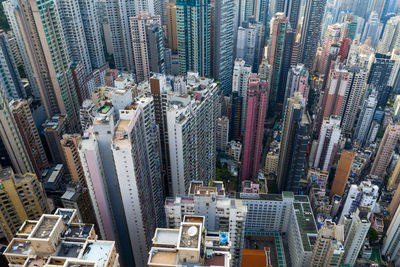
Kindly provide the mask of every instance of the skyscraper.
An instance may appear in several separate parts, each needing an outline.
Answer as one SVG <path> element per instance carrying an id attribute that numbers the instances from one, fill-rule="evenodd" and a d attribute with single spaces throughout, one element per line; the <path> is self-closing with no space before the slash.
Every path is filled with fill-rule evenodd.
<path id="1" fill-rule="evenodd" d="M 396 16 L 389 19 L 386 24 L 384 30 L 382 37 L 377 48 L 377 52 L 383 54 L 385 54 L 392 51 L 394 48 L 399 49 L 400 47 L 400 16 Z"/>
<path id="2" fill-rule="evenodd" d="M 369 211 L 361 208 L 350 214 L 345 216 L 342 222 L 344 226 L 344 254 L 342 260 L 342 264 L 353 266 L 356 262 L 360 251 L 364 243 L 371 224 L 369 220 Z"/>
<path id="3" fill-rule="evenodd" d="M 18 128 L 21 137 L 26 148 L 27 153 L 32 164 L 37 177 L 41 177 L 42 173 L 48 166 L 48 160 L 41 140 L 39 134 L 39 132 L 35 124 L 34 120 L 28 101 L 24 100 L 15 100 L 10 103 L 10 111 L 12 112 L 16 125 Z"/>
<path id="4" fill-rule="evenodd" d="M 57 0 L 57 8 L 59 12 L 65 38 L 71 61 L 76 65 L 82 62 L 87 75 L 94 69 L 101 67 L 105 64 L 105 58 L 103 50 L 98 19 L 94 2 L 79 0 Z"/>
<path id="5" fill-rule="evenodd" d="M 388 229 L 386 233 L 382 249 L 382 254 L 386 256 L 387 257 L 389 262 L 393 262 L 396 265 L 400 264 L 400 247 L 398 246 L 400 237 L 400 208 L 397 208 L 397 209 L 394 215 L 392 215 L 392 219 Z"/>
<path id="6" fill-rule="evenodd" d="M 324 75 L 326 71 L 326 68 L 330 67 L 329 55 L 331 46 L 333 45 L 337 45 L 339 42 L 341 35 L 341 30 L 342 32 L 341 25 L 339 24 L 329 25 L 325 35 L 324 43 L 323 43 L 321 56 L 319 62 L 318 68 L 318 72 L 320 75 Z"/>
<path id="7" fill-rule="evenodd" d="M 343 150 L 341 153 L 340 159 L 337 168 L 333 182 L 330 194 L 330 198 L 331 198 L 335 195 L 342 197 L 346 187 L 347 183 L 353 164 L 354 159 L 356 155 L 356 152 L 349 150 Z"/>
<path id="8" fill-rule="evenodd" d="M 177 18 L 176 7 L 175 2 L 170 2 L 166 4 L 167 22 L 167 31 L 168 47 L 173 51 L 171 52 L 176 53 L 178 49 L 177 30 Z"/>
<path id="9" fill-rule="evenodd" d="M 134 72 L 135 67 L 134 64 L 134 59 L 130 25 L 129 18 L 136 16 L 135 9 L 135 1 L 131 0 L 124 0 L 120 1 L 116 0 L 107 0 L 107 13 L 108 21 L 111 31 L 111 36 L 113 55 L 114 60 L 116 69 L 120 70 L 124 70 Z"/>
<path id="10" fill-rule="evenodd" d="M 18 1 L 14 2 L 14 8 L 9 14 L 9 16 L 14 16 L 17 22 L 14 26 L 18 27 L 17 32 L 22 36 L 23 42 L 27 52 L 41 97 L 42 103 L 44 106 L 48 117 L 61 113 L 67 114 L 72 129 L 78 129 L 78 105 L 79 107 L 78 99 L 70 68 L 70 60 L 67 51 L 66 43 L 62 31 L 61 23 L 59 18 L 55 1 L 50 0 L 39 2 L 30 0 L 28 1 Z"/>
<path id="11" fill-rule="evenodd" d="M 310 266 L 318 267 L 329 266 L 340 266 L 341 260 L 345 251 L 343 246 L 344 238 L 343 225 L 337 225 L 331 221 L 325 221 L 324 225 L 319 229 L 317 238 L 315 242 L 311 261 Z"/>
<path id="12" fill-rule="evenodd" d="M 13 169 L 16 173 L 23 174 L 30 172 L 30 173 L 34 172 L 34 168 L 28 153 L 28 149 L 32 149 L 24 144 L 24 140 L 20 133 L 18 126 L 14 118 L 12 110 L 6 97 L 4 92 L 0 86 L 0 136 L 9 157 L 11 161 Z"/>
<path id="13" fill-rule="evenodd" d="M 322 124 L 318 141 L 318 146 L 314 163 L 314 168 L 319 168 L 324 171 L 329 171 L 333 161 L 333 159 L 338 150 L 338 146 L 341 133 L 340 124 L 340 117 L 335 116 L 331 116 L 331 117 L 324 119 Z"/>
<path id="14" fill-rule="evenodd" d="M 273 105 L 278 102 L 281 103 L 284 101 L 284 95 L 285 93 L 280 86 L 280 78 L 282 70 L 283 60 L 285 49 L 286 36 L 288 25 L 288 18 L 282 13 L 276 13 L 274 17 L 271 20 L 271 39 L 269 45 L 269 49 L 270 63 L 272 67 L 271 83 L 270 94 L 270 105 Z M 281 90 L 278 89 L 281 88 Z"/>
<path id="15" fill-rule="evenodd" d="M 348 69 L 351 74 L 351 85 L 349 89 L 345 94 L 347 95 L 345 104 L 343 112 L 339 115 L 342 116 L 341 127 L 343 133 L 351 134 L 353 128 L 359 108 L 366 91 L 365 91 L 368 74 L 366 70 L 354 66 Z"/>
<path id="16" fill-rule="evenodd" d="M 245 126 L 246 109 L 247 99 L 247 93 L 248 81 L 251 71 L 251 67 L 246 65 L 245 61 L 242 59 L 236 59 L 234 65 L 232 81 L 232 112 L 230 124 L 230 139 L 239 140 L 244 130 Z"/>
<path id="17" fill-rule="evenodd" d="M 177 93 L 170 95 L 167 104 L 166 116 L 168 135 L 169 154 L 172 183 L 172 191 L 171 195 L 177 196 L 186 194 L 192 180 L 203 181 L 206 185 L 210 179 L 214 179 L 216 171 L 215 167 L 216 153 L 216 122 L 220 106 L 218 99 L 219 98 L 218 85 L 211 79 L 205 79 L 193 73 L 189 73 L 185 80 L 182 80 L 183 90 L 190 92 L 192 94 L 180 93 L 177 89 L 173 90 Z M 204 87 L 200 87 L 200 78 L 202 83 Z"/>
<path id="18" fill-rule="evenodd" d="M 310 87 L 308 83 L 309 73 L 308 71 L 303 64 L 298 64 L 295 66 L 291 66 L 293 67 L 289 70 L 286 84 L 285 95 L 284 99 L 286 104 L 287 99 L 293 97 L 295 93 L 295 92 L 299 92 L 303 97 L 303 98 L 307 104 Z"/>
<path id="19" fill-rule="evenodd" d="M 0 180 L 1 184 L 0 193 L 3 196 L 0 202 L 3 211 L 2 212 L 0 218 L 0 228 L 9 242 L 17 232 L 18 230 L 26 220 L 38 220 L 42 214 L 49 210 L 48 208 L 44 191 L 40 183 L 35 174 L 29 173 L 24 173 L 23 175 L 15 174 L 10 167 L 0 169 Z M 29 195 L 29 202 L 27 199 Z"/>
<path id="20" fill-rule="evenodd" d="M 383 24 L 381 23 L 380 23 L 378 14 L 374 11 L 373 10 L 370 14 L 369 18 L 365 25 L 362 36 L 360 40 L 363 44 L 366 40 L 371 46 L 371 47 L 375 48 L 379 40 L 380 35 L 383 28 Z"/>
<path id="21" fill-rule="evenodd" d="M 125 219 L 127 223 L 130 240 L 135 263 L 136 266 L 146 266 L 148 252 L 151 246 L 151 239 L 155 231 L 157 226 L 162 226 L 164 219 L 163 198 L 162 194 L 163 190 L 161 176 L 160 159 L 158 153 L 159 146 L 158 139 L 158 129 L 155 124 L 153 109 L 152 98 L 139 98 L 135 104 L 135 108 L 120 111 L 120 119 L 115 130 L 112 146 L 113 157 L 125 215 Z"/>
<path id="22" fill-rule="evenodd" d="M 234 35 L 236 30 L 235 25 L 235 19 L 236 1 L 232 0 L 224 0 L 222 1 L 215 1 L 214 11 L 213 32 L 214 36 L 213 41 L 213 77 L 218 81 L 220 81 L 220 87 L 226 95 L 230 94 L 232 89 L 232 76 L 234 56 L 233 49 L 234 51 Z"/>
<path id="23" fill-rule="evenodd" d="M 82 167 L 81 161 L 79 157 L 78 149 L 80 141 L 80 134 L 64 134 L 60 141 L 61 145 L 64 155 L 66 166 L 71 177 L 71 179 L 77 182 L 83 187 L 87 187 L 85 178 L 85 174 Z"/>
<path id="24" fill-rule="evenodd" d="M 321 29 L 321 24 L 324 13 L 325 8 L 326 0 L 307 0 L 306 3 L 304 18 L 302 26 L 301 43 L 302 49 L 302 53 L 301 62 L 304 63 L 307 68 L 311 69 L 314 59 L 320 35 Z"/>
<path id="25" fill-rule="evenodd" d="M 244 136 L 243 155 L 242 175 L 241 173 L 242 180 L 249 180 L 257 178 L 260 166 L 262 147 L 262 143 L 264 131 L 264 125 L 268 104 L 268 95 L 266 85 L 265 83 L 261 82 L 260 78 L 258 74 L 250 74 L 248 82 L 247 94 L 246 117 L 246 123 Z"/>
<path id="26" fill-rule="evenodd" d="M 375 58 L 371 67 L 367 83 L 370 87 L 371 85 L 375 87 L 377 92 L 377 102 L 378 100 L 377 106 L 382 106 L 386 105 L 390 94 L 393 89 L 388 83 L 392 72 L 394 67 L 395 61 L 390 59 L 390 56 L 376 53 Z"/>
<path id="27" fill-rule="evenodd" d="M 165 73 L 163 36 L 161 26 L 161 21 L 159 16 L 153 16 L 148 13 L 143 12 L 138 15 L 130 18 L 130 24 L 135 65 L 136 79 L 138 83 L 149 78 L 150 78 L 150 72 L 161 73 Z"/>
<path id="28" fill-rule="evenodd" d="M 209 77 L 211 73 L 211 7 L 210 0 L 176 0 L 177 26 L 178 51 L 179 63 L 179 72 L 181 75 L 185 75 L 187 71 L 192 71 L 197 72 L 204 77 Z"/>
<path id="29" fill-rule="evenodd" d="M 0 30 L 0 67 L 3 71 L 0 74 L 0 84 L 5 92 L 7 97 L 16 99 L 19 98 L 26 98 L 26 93 L 23 87 L 19 73 L 12 52 L 10 45 L 8 41 L 7 35 L 4 31 Z"/>
<path id="30" fill-rule="evenodd" d="M 306 104 L 305 100 L 300 92 L 295 92 L 293 97 L 288 98 L 285 109 L 284 114 L 283 130 L 281 138 L 281 145 L 279 159 L 278 171 L 277 178 L 279 190 L 291 191 L 299 193 L 300 189 L 299 183 L 301 178 L 303 178 L 304 174 L 308 144 L 310 140 L 309 131 L 310 124 L 311 122 L 306 110 Z"/>
<path id="31" fill-rule="evenodd" d="M 368 97 L 364 99 L 363 103 L 357 124 L 355 129 L 354 136 L 355 140 L 356 140 L 362 144 L 364 144 L 366 140 L 375 111 L 377 104 L 377 95 L 375 90 L 373 90 L 369 92 Z"/>
<path id="32" fill-rule="evenodd" d="M 236 58 L 240 58 L 244 60 L 248 66 L 252 67 L 252 72 L 257 72 L 259 64 L 261 63 L 262 56 L 264 48 L 264 33 L 265 29 L 263 24 L 252 21 L 248 22 L 243 22 L 238 28 L 236 48 Z"/>
<path id="33" fill-rule="evenodd" d="M 391 157 L 395 147 L 400 137 L 400 125 L 396 124 L 390 124 L 386 129 L 384 135 L 382 139 L 377 153 L 370 173 L 372 175 L 376 175 L 382 177 L 386 174 L 386 169 L 390 162 Z"/>

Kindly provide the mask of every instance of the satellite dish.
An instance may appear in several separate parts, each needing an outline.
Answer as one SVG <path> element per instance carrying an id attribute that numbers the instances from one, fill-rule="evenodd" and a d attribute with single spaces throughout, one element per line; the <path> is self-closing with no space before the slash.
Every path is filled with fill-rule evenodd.
<path id="1" fill-rule="evenodd" d="M 187 230 L 188 235 L 192 237 L 196 235 L 198 231 L 197 227 L 193 226 L 191 226 L 188 230 L 188 232 Z"/>

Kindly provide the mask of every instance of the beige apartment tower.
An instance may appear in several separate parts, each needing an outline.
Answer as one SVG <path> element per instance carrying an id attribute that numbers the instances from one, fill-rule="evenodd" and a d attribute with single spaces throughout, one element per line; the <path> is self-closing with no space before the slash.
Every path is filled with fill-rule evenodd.
<path id="1" fill-rule="evenodd" d="M 8 241 L 12 239 L 24 222 L 26 220 L 37 220 L 48 209 L 46 201 L 46 197 L 43 189 L 35 174 L 27 173 L 23 175 L 15 174 L 10 167 L 0 170 L 0 207 L 2 211 L 0 214 L 0 227 L 4 233 Z"/>
<path id="2" fill-rule="evenodd" d="M 171 52 L 176 53 L 178 48 L 177 31 L 177 24 L 176 7 L 175 2 L 170 2 L 166 4 L 167 12 L 167 29 L 168 47 L 173 51 Z"/>

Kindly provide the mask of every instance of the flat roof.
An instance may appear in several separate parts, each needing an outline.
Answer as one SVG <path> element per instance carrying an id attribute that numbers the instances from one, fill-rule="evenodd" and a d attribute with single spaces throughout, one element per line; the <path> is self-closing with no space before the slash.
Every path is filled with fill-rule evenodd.
<path id="1" fill-rule="evenodd" d="M 195 249 L 199 248 L 200 242 L 201 228 L 201 224 L 189 223 L 182 223 L 181 226 L 179 247 L 182 248 L 188 248 Z"/>
<path id="2" fill-rule="evenodd" d="M 11 254 L 22 255 L 26 256 L 31 255 L 31 253 L 33 249 L 30 241 L 29 241 L 25 239 L 16 239 L 14 238 L 10 243 L 4 253 L 7 254 Z"/>
<path id="3" fill-rule="evenodd" d="M 86 224 L 81 223 L 77 224 L 70 224 L 65 232 L 64 231 L 63 237 L 66 238 L 78 238 L 87 239 L 89 236 L 94 226 L 93 224 Z"/>
<path id="4" fill-rule="evenodd" d="M 84 243 L 74 242 L 61 242 L 58 246 L 56 251 L 54 255 L 60 257 L 77 258 L 84 246 Z"/>
<path id="5" fill-rule="evenodd" d="M 26 262 L 24 266 L 25 267 L 35 267 L 44 266 L 46 262 L 46 260 L 44 258 L 40 257 L 31 257 L 33 258 L 29 258 Z"/>
<path id="6" fill-rule="evenodd" d="M 98 266 L 99 267 L 103 267 L 111 252 L 112 247 L 113 243 L 111 242 L 104 242 L 98 241 L 96 242 L 89 242 L 85 248 L 84 252 L 81 258 L 81 259 L 96 262 Z"/>
<path id="7" fill-rule="evenodd" d="M 24 223 L 19 230 L 18 234 L 22 234 L 29 235 L 32 231 L 36 225 L 38 221 L 28 220 L 24 222 Z"/>
<path id="8" fill-rule="evenodd" d="M 156 231 L 155 236 L 153 242 L 155 244 L 172 244 L 176 246 L 178 245 L 179 237 L 179 229 L 162 229 L 158 228 Z"/>
<path id="9" fill-rule="evenodd" d="M 62 217 L 62 219 L 65 224 L 69 223 L 70 220 L 76 211 L 73 209 L 68 209 L 58 208 L 54 214 L 57 215 L 61 215 Z"/>
<path id="10" fill-rule="evenodd" d="M 31 235 L 29 236 L 32 238 L 42 239 L 46 239 L 49 237 L 57 223 L 60 218 L 59 216 L 44 214 L 46 215 L 42 215 L 42 216 L 38 223 L 35 227 Z"/>
<path id="11" fill-rule="evenodd" d="M 293 205 L 295 214 L 297 219 L 297 223 L 299 228 L 302 240 L 303 247 L 305 251 L 312 251 L 312 238 L 310 241 L 310 236 L 308 235 L 316 236 L 318 233 L 313 214 L 309 203 L 302 202 L 302 203 L 298 202 L 294 202 Z"/>
<path id="12" fill-rule="evenodd" d="M 166 251 L 156 250 L 152 250 L 151 252 L 150 263 L 157 264 L 167 264 L 172 265 L 176 264 L 177 260 L 177 252 L 175 251 Z"/>

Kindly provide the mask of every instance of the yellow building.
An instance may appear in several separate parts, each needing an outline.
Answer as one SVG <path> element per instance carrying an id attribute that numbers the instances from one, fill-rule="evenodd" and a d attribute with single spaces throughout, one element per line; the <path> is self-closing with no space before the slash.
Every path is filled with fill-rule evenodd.
<path id="1" fill-rule="evenodd" d="M 22 225 L 27 220 L 38 220 L 43 213 L 47 212 L 48 207 L 47 206 L 45 194 L 43 189 L 35 174 L 29 173 L 22 175 L 14 174 L 11 167 L 0 169 L 0 227 L 3 231 L 8 241 L 12 239 Z"/>
<path id="2" fill-rule="evenodd" d="M 67 167 L 72 180 L 79 182 L 82 187 L 87 187 L 84 172 L 81 163 L 79 155 L 78 148 L 80 140 L 80 134 L 64 134 L 60 141 L 64 156 Z"/>

